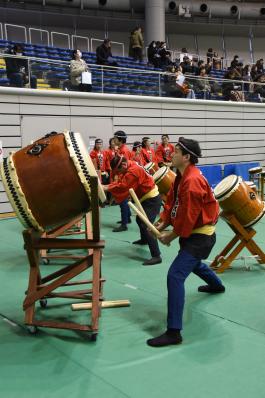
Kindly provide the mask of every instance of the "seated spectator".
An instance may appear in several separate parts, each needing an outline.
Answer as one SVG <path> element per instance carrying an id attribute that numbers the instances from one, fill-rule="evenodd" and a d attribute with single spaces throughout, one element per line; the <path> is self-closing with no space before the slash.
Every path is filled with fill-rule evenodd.
<path id="1" fill-rule="evenodd" d="M 242 74 L 242 79 L 247 82 L 252 82 L 251 69 L 251 64 L 247 64 L 243 69 Z M 244 91 L 250 92 L 250 84 L 244 84 Z"/>
<path id="2" fill-rule="evenodd" d="M 263 59 L 259 59 L 256 63 L 257 70 L 257 74 L 259 75 L 263 75 L 265 71 L 264 67 L 264 63 Z"/>
<path id="3" fill-rule="evenodd" d="M 181 49 L 180 58 L 180 64 L 184 61 L 184 57 L 186 57 L 190 59 L 191 61 L 192 59 L 192 57 L 188 52 L 187 48 L 183 48 Z"/>
<path id="4" fill-rule="evenodd" d="M 211 87 L 208 79 L 207 78 L 206 68 L 204 66 L 200 68 L 199 77 L 202 77 L 194 80 L 194 89 L 195 93 L 204 93 L 204 98 L 206 99 L 210 99 Z"/>
<path id="5" fill-rule="evenodd" d="M 99 46 L 97 47 L 96 52 L 97 60 L 96 58 L 96 63 L 99 65 L 114 66 L 118 66 L 117 62 L 115 62 L 112 56 L 111 49 L 111 41 L 108 39 L 104 39 L 103 43 Z"/>
<path id="6" fill-rule="evenodd" d="M 24 58 L 5 57 L 6 68 L 6 72 L 7 76 L 10 81 L 10 87 L 24 87 L 29 81 L 28 60 Z M 20 57 L 18 56 L 23 56 L 23 46 L 17 43 L 12 49 L 6 52 L 6 54 L 14 55 Z M 30 77 L 30 87 L 36 90 L 37 86 L 37 77 L 31 74 Z"/>
<path id="7" fill-rule="evenodd" d="M 196 68 L 194 68 L 192 61 L 189 57 L 185 56 L 183 59 L 183 61 L 180 65 L 182 69 L 183 74 L 194 74 L 196 72 Z"/>
<path id="8" fill-rule="evenodd" d="M 199 75 L 200 73 L 201 68 L 205 68 L 207 76 L 209 74 L 212 68 L 212 64 L 211 63 L 207 63 L 207 65 L 204 60 L 198 60 L 198 63 L 196 67 L 194 67 L 194 71 L 195 75 Z"/>
<path id="9" fill-rule="evenodd" d="M 160 67 L 164 69 L 166 69 L 171 63 L 171 55 L 170 51 L 167 50 L 167 47 L 165 42 L 161 42 L 160 47 L 158 51 L 158 53 L 160 56 Z"/>
<path id="10" fill-rule="evenodd" d="M 207 62 L 208 70 L 213 67 L 213 68 L 218 70 L 222 68 L 222 57 L 219 57 L 218 53 L 211 48 L 209 48 L 207 54 L 206 53 L 207 58 Z"/>
<path id="11" fill-rule="evenodd" d="M 215 56 L 215 51 L 214 53 L 213 48 L 209 48 L 206 54 L 207 60 L 207 64 L 210 63 L 212 63 L 213 59 Z"/>
<path id="12" fill-rule="evenodd" d="M 72 59 L 70 63 L 70 78 L 71 84 L 69 88 L 71 90 L 75 91 L 90 92 L 92 88 L 91 79 L 91 72 L 88 66 L 84 60 L 82 58 L 82 52 L 78 49 L 72 51 Z M 89 81 L 89 73 L 90 75 L 90 84 Z M 88 71 L 87 75 L 84 73 Z"/>
<path id="13" fill-rule="evenodd" d="M 147 50 L 147 54 L 148 62 L 150 65 L 154 65 L 155 66 L 156 59 L 155 54 L 156 54 L 158 50 L 155 41 L 152 41 L 149 45 Z"/>
<path id="14" fill-rule="evenodd" d="M 264 75 L 260 75 L 257 79 L 257 83 L 261 83 L 263 84 L 258 84 L 254 86 L 254 92 L 255 94 L 259 94 L 262 99 L 264 99 L 265 97 L 265 73 Z"/>
<path id="15" fill-rule="evenodd" d="M 242 84 L 234 80 L 238 80 L 238 73 L 235 69 L 232 69 L 228 70 L 223 79 L 227 79 L 222 83 L 222 93 L 224 97 L 225 100 L 230 101 L 244 101 L 244 94 L 242 90 Z M 234 81 L 229 81 L 229 80 L 233 80 Z"/>
<path id="16" fill-rule="evenodd" d="M 239 56 L 237 55 L 236 54 L 231 62 L 230 69 L 236 69 L 239 65 L 240 64 L 239 60 Z"/>
<path id="17" fill-rule="evenodd" d="M 138 62 L 136 61 L 142 62 L 143 58 L 143 54 L 144 42 L 142 34 L 142 30 L 141 27 L 137 27 L 132 33 L 131 38 L 132 54 L 134 55 L 132 55 L 135 61 Z"/>
<path id="18" fill-rule="evenodd" d="M 167 68 L 167 72 L 164 76 L 163 83 L 163 90 L 165 91 L 166 95 L 170 97 L 181 98 L 186 97 L 181 89 L 181 88 L 176 85 L 176 69 L 181 68 L 181 67 L 176 68 L 175 66 L 170 66 Z"/>

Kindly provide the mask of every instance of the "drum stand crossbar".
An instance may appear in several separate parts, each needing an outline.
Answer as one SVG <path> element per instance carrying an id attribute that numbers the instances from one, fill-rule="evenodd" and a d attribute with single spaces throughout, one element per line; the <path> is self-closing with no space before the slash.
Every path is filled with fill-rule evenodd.
<path id="1" fill-rule="evenodd" d="M 221 216 L 227 223 L 235 234 L 233 238 L 220 253 L 216 256 L 214 260 L 209 266 L 218 273 L 224 272 L 231 264 L 236 258 L 239 253 L 245 248 L 247 248 L 251 254 L 255 257 L 260 264 L 265 264 L 265 254 L 259 246 L 254 242 L 253 238 L 256 232 L 252 227 L 246 228 L 241 225 L 235 216 L 236 215 L 222 213 Z"/>
<path id="2" fill-rule="evenodd" d="M 92 332 L 92 337 L 96 339 L 98 328 L 98 322 L 100 314 L 103 286 L 104 279 L 101 278 L 101 263 L 102 251 L 105 245 L 104 241 L 100 240 L 99 215 L 97 184 L 97 177 L 91 177 L 91 201 L 92 223 L 93 239 L 61 239 L 41 237 L 41 233 L 31 229 L 25 230 L 23 233 L 25 248 L 26 249 L 30 267 L 28 288 L 23 305 L 25 313 L 25 322 L 30 333 L 36 333 L 38 326 L 43 327 L 67 329 Z M 38 301 L 43 309 L 47 304 L 47 299 L 56 297 L 65 298 L 90 300 L 91 304 L 91 324 L 85 325 L 66 321 L 64 322 L 53 320 L 39 320 L 35 319 L 35 308 Z M 80 249 L 93 250 L 92 254 L 88 254 L 83 258 L 44 277 L 41 276 L 40 265 L 40 250 L 53 250 L 54 249 Z M 89 285 L 90 289 L 61 292 L 55 292 L 56 288 L 75 286 L 78 285 Z M 71 281 L 75 277 L 88 269 L 92 267 L 92 279 L 88 280 Z"/>

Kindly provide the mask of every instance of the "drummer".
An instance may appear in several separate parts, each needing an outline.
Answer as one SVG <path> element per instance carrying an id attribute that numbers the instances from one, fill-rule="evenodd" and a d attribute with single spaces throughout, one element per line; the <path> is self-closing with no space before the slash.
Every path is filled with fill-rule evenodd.
<path id="1" fill-rule="evenodd" d="M 206 285 L 198 287 L 198 291 L 208 293 L 220 293 L 226 291 L 221 281 L 211 269 L 200 260 L 208 258 L 216 240 L 215 227 L 218 217 L 218 204 L 207 181 L 195 166 L 201 156 L 200 146 L 197 141 L 181 137 L 176 145 L 172 161 L 173 166 L 177 168 L 177 175 L 166 201 L 164 210 L 160 215 L 161 220 L 157 227 L 162 234 L 159 239 L 163 244 L 168 245 L 179 236 L 180 249 L 177 256 L 169 268 L 167 279 L 168 297 L 167 331 L 160 336 L 147 340 L 148 345 L 156 347 L 182 343 L 181 332 L 185 293 L 184 288 L 185 281 L 191 272 L 198 276 L 205 281 Z M 171 231 L 164 231 L 170 225 L 174 226 Z"/>
<path id="2" fill-rule="evenodd" d="M 114 133 L 114 142 L 117 148 L 116 150 L 116 154 L 124 157 L 128 160 L 130 159 L 131 153 L 127 145 L 126 146 L 127 137 L 126 133 L 123 131 L 119 130 Z M 116 223 L 122 224 L 120 226 L 113 229 L 112 232 L 120 232 L 127 231 L 128 229 L 127 225 L 132 222 L 131 221 L 131 213 L 130 209 L 128 205 L 128 200 L 126 197 L 123 201 L 119 202 L 120 206 L 121 214 L 121 220 Z M 114 179 L 115 179 L 115 172 L 116 171 L 112 170 L 112 174 Z"/>
<path id="3" fill-rule="evenodd" d="M 149 137 L 143 137 L 142 142 L 142 154 L 144 165 L 148 164 L 148 163 L 152 162 L 156 164 L 157 162 L 155 152 L 153 148 L 151 148 L 151 141 Z"/>
<path id="4" fill-rule="evenodd" d="M 142 145 L 140 141 L 136 141 L 133 143 L 133 147 L 130 156 L 130 160 L 132 160 L 134 161 L 141 166 L 144 166 L 144 162 L 142 154 Z"/>
<path id="5" fill-rule="evenodd" d="M 156 156 L 158 164 L 160 167 L 164 165 L 170 167 L 172 166 L 172 156 L 174 153 L 174 145 L 169 142 L 169 137 L 166 133 L 161 136 L 161 144 L 157 147 L 156 152 Z"/>
<path id="6" fill-rule="evenodd" d="M 90 156 L 92 160 L 96 170 L 100 172 L 100 176 L 102 183 L 103 184 L 107 184 L 109 181 L 109 174 L 107 171 L 107 161 L 106 152 L 102 149 L 103 145 L 103 140 L 101 139 L 97 139 L 96 138 L 94 147 L 92 151 L 90 152 Z"/>
<path id="7" fill-rule="evenodd" d="M 112 170 L 119 174 L 120 177 L 118 181 L 112 183 L 107 186 L 104 186 L 104 190 L 110 192 L 114 197 L 117 203 L 120 203 L 129 198 L 129 189 L 133 188 L 142 205 L 143 208 L 150 222 L 153 223 L 160 211 L 161 201 L 159 193 L 152 177 L 140 166 L 134 161 L 128 160 L 124 157 L 116 156 L 111 162 Z M 162 261 L 157 239 L 154 238 L 147 230 L 146 226 L 139 217 L 135 217 L 140 230 L 140 239 L 132 243 L 136 245 L 148 245 L 151 253 L 151 258 L 143 262 L 143 265 L 153 265 L 161 263 Z"/>

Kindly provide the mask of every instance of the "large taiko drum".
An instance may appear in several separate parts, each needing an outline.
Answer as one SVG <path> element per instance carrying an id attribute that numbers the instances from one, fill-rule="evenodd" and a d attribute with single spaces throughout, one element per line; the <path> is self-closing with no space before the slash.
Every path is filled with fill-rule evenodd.
<path id="1" fill-rule="evenodd" d="M 169 167 L 165 166 L 162 166 L 153 176 L 155 182 L 158 187 L 159 193 L 162 194 L 167 195 L 171 187 L 171 186 L 175 179 L 176 175 Z"/>
<path id="2" fill-rule="evenodd" d="M 249 227 L 253 225 L 259 221 L 263 217 L 265 210 L 265 203 L 259 199 L 256 193 L 248 184 L 243 181 L 241 177 L 234 175 L 230 175 L 222 180 L 215 188 L 214 191 L 215 196 L 224 212 L 234 214 L 238 221 L 245 227 Z"/>
<path id="3" fill-rule="evenodd" d="M 153 162 L 151 162 L 147 163 L 144 167 L 144 168 L 150 175 L 154 175 L 159 168 L 158 165 Z"/>
<path id="4" fill-rule="evenodd" d="M 1 174 L 4 186 L 11 204 L 17 216 L 26 228 L 32 228 L 42 231 L 47 231 L 57 226 L 62 225 L 75 218 L 84 215 L 90 208 L 90 176 L 98 176 L 80 134 L 71 132 L 58 133 L 51 133 L 16 152 L 11 154 L 3 162 L 1 166 Z M 99 181 L 99 198 L 103 203 L 105 200 L 105 194 Z"/>

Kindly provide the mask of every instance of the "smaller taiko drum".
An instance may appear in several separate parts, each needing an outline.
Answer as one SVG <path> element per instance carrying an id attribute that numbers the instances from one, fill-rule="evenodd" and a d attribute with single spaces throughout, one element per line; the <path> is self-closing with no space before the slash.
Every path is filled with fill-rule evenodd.
<path id="1" fill-rule="evenodd" d="M 261 201 L 254 190 L 240 177 L 236 175 L 230 175 L 222 180 L 215 188 L 214 191 L 215 196 L 224 212 L 227 213 L 233 214 L 241 224 L 245 227 L 249 227 L 257 223 L 263 216 L 265 212 L 265 203 Z"/>
<path id="2" fill-rule="evenodd" d="M 153 176 L 155 182 L 158 187 L 159 193 L 162 194 L 167 195 L 171 187 L 172 183 L 174 183 L 176 175 L 169 167 L 165 166 L 162 166 Z"/>
<path id="3" fill-rule="evenodd" d="M 153 162 L 151 162 L 147 163 L 144 167 L 144 168 L 149 174 L 153 176 L 159 168 L 158 165 Z"/>
<path id="4" fill-rule="evenodd" d="M 258 166 L 260 167 L 255 167 L 251 168 L 247 171 L 250 173 L 248 174 L 252 176 L 260 173 L 261 171 L 262 173 L 262 167 Z"/>
<path id="5" fill-rule="evenodd" d="M 254 182 L 252 181 L 245 181 L 246 184 L 256 193 L 257 193 L 257 188 Z"/>

